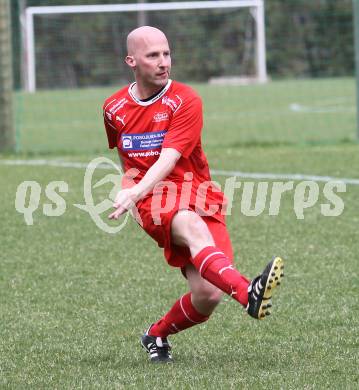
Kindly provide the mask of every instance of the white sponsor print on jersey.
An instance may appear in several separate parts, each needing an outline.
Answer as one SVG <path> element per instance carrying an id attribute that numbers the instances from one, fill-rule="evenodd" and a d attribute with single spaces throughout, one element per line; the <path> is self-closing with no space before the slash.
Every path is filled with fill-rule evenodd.
<path id="1" fill-rule="evenodd" d="M 143 152 L 134 152 L 128 153 L 128 157 L 134 158 L 145 157 L 149 157 L 158 156 L 160 155 L 160 151 L 155 150 L 157 151 L 149 150 L 151 151 Z"/>
<path id="2" fill-rule="evenodd" d="M 167 112 L 157 112 L 154 116 L 152 121 L 157 123 L 163 121 L 167 121 L 169 118 L 169 116 Z"/>
<path id="3" fill-rule="evenodd" d="M 117 111 L 124 107 L 124 105 L 129 101 L 125 98 L 123 98 L 120 100 L 111 107 L 109 111 L 112 114 L 116 114 Z"/>
<path id="4" fill-rule="evenodd" d="M 162 99 L 162 104 L 166 105 L 170 107 L 172 111 L 175 111 L 177 109 L 178 105 L 174 100 L 169 98 L 168 96 L 164 96 Z"/>

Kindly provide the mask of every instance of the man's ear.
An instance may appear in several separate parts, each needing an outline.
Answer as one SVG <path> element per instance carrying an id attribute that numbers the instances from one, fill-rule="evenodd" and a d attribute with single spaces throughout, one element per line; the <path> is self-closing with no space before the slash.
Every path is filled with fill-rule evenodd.
<path id="1" fill-rule="evenodd" d="M 125 59 L 126 64 L 133 69 L 134 68 L 136 67 L 136 61 L 134 57 L 129 55 L 127 55 Z"/>

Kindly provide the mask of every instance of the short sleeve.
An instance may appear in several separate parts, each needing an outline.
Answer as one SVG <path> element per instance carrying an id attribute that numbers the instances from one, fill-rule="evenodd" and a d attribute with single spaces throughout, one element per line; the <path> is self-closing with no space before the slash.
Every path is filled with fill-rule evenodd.
<path id="1" fill-rule="evenodd" d="M 108 145 L 111 150 L 117 146 L 117 141 L 118 133 L 116 129 L 109 121 L 106 117 L 106 115 L 104 115 L 104 123 L 108 141 Z"/>
<path id="2" fill-rule="evenodd" d="M 178 108 L 176 112 L 174 113 L 167 132 L 163 141 L 162 148 L 173 148 L 180 152 L 183 157 L 188 158 L 199 141 L 203 124 L 202 102 L 199 96 L 193 95 L 183 100 L 182 104 Z"/>

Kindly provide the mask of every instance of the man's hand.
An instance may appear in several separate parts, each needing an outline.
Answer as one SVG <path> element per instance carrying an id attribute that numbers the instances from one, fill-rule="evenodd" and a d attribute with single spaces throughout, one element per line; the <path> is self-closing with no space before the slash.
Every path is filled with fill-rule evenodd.
<path id="1" fill-rule="evenodd" d="M 112 213 L 109 215 L 109 219 L 117 219 L 123 214 L 132 208 L 135 204 L 138 199 L 138 196 L 133 186 L 133 188 L 128 189 L 124 189 L 118 192 L 113 207 L 117 209 Z"/>
<path id="2" fill-rule="evenodd" d="M 128 189 L 121 190 L 117 195 L 113 206 L 118 209 L 109 215 L 109 219 L 117 219 L 123 214 L 133 207 L 137 201 L 141 199 L 153 189 L 157 183 L 164 179 L 174 168 L 181 155 L 176 149 L 170 148 L 163 148 L 158 159 L 149 169 L 139 183 Z"/>

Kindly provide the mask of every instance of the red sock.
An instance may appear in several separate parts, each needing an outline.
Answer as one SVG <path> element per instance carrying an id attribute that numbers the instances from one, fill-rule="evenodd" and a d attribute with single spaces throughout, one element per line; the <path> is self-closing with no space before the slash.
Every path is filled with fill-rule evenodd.
<path id="1" fill-rule="evenodd" d="M 206 247 L 197 254 L 192 261 L 197 270 L 199 270 L 202 277 L 226 293 L 239 302 L 244 306 L 246 306 L 248 302 L 248 292 L 249 280 L 242 275 L 235 269 L 230 261 L 219 248 L 213 247 Z"/>
<path id="2" fill-rule="evenodd" d="M 209 317 L 203 315 L 196 310 L 193 305 L 191 301 L 191 293 L 187 293 L 178 300 L 175 303 L 168 313 L 153 325 L 148 333 L 152 336 L 165 338 L 170 334 L 174 334 L 198 324 L 207 321 Z"/>

